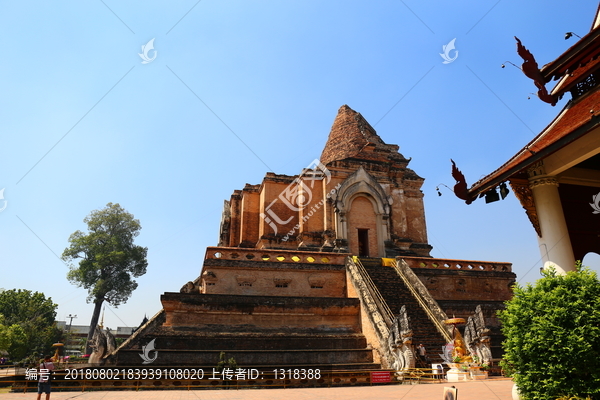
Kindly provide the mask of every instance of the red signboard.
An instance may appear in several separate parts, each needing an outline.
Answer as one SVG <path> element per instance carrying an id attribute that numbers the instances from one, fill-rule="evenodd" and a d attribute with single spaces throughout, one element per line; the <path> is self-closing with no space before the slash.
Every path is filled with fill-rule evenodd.
<path id="1" fill-rule="evenodd" d="M 384 383 L 391 382 L 391 378 L 390 371 L 373 371 L 369 374 L 371 374 L 371 383 Z"/>

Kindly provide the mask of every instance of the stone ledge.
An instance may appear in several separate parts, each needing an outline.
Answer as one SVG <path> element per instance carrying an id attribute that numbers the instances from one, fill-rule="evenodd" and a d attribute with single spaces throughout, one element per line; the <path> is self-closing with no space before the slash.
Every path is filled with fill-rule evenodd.
<path id="1" fill-rule="evenodd" d="M 254 261 L 242 260 L 220 259 L 206 259 L 204 262 L 204 266 L 237 269 L 241 267 L 244 268 L 250 268 L 271 269 L 276 270 L 280 269 L 297 270 L 313 270 L 317 271 L 322 270 L 330 270 L 341 271 L 345 270 L 345 265 L 329 264 L 295 263 L 271 261 Z"/>
<path id="2" fill-rule="evenodd" d="M 232 247 L 207 247 L 205 255 L 205 260 L 213 259 L 234 260 L 243 260 L 259 262 L 286 262 L 299 263 L 343 265 L 345 264 L 345 258 L 351 254 L 344 253 L 337 253 L 313 251 L 283 250 L 259 249 Z"/>
<path id="3" fill-rule="evenodd" d="M 424 257 L 397 257 L 397 259 L 403 259 L 411 268 L 416 269 L 454 270 L 469 271 L 503 272 L 512 272 L 512 264 L 505 262 L 496 262 L 472 260 L 445 259 Z"/>
<path id="4" fill-rule="evenodd" d="M 470 270 L 439 268 L 411 268 L 414 273 L 418 276 L 467 276 L 481 278 L 495 278 L 493 277 L 504 278 L 511 277 L 516 279 L 516 275 L 512 272 L 504 271 L 482 271 Z"/>
<path id="5" fill-rule="evenodd" d="M 237 295 L 213 294 L 192 294 L 173 292 L 165 292 L 161 297 L 161 301 L 179 301 L 187 304 L 208 305 L 216 305 L 220 304 L 230 306 L 242 305 L 247 307 L 257 305 L 263 306 L 290 307 L 352 307 L 360 305 L 359 299 L 355 298 L 312 297 L 265 296 Z"/>

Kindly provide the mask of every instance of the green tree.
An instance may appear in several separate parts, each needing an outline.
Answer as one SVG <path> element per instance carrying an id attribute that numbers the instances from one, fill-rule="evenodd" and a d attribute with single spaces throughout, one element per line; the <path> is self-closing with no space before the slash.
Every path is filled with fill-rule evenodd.
<path id="1" fill-rule="evenodd" d="M 26 356 L 28 351 L 27 346 L 27 338 L 25 332 L 21 326 L 17 324 L 6 325 L 4 316 L 0 314 L 0 350 L 7 351 L 10 357 L 14 360 L 21 360 Z"/>
<path id="2" fill-rule="evenodd" d="M 534 400 L 553 400 L 563 396 L 580 396 L 600 400 L 600 285 L 596 273 L 578 265 L 578 270 L 561 275 L 552 270 L 543 272 L 544 276 L 533 285 L 529 284 L 525 287 L 515 286 L 514 297 L 506 303 L 507 308 L 499 313 L 502 324 L 502 330 L 506 338 L 503 344 L 505 352 L 502 363 L 505 370 L 512 374 L 515 382 L 519 388 L 522 398 Z"/>
<path id="3" fill-rule="evenodd" d="M 125 210 L 118 204 L 108 203 L 104 209 L 92 211 L 84 220 L 88 227 L 88 235 L 78 230 L 69 237 L 70 246 L 63 251 L 62 259 L 70 265 L 70 270 L 67 275 L 69 281 L 88 290 L 88 302 L 93 301 L 95 306 L 91 321 L 86 348 L 86 353 L 90 353 L 89 341 L 92 337 L 100 315 L 101 307 L 104 301 L 116 307 L 127 300 L 138 285 L 132 278 L 141 276 L 146 273 L 147 265 L 147 248 L 134 245 L 134 240 L 139 234 L 141 227 L 139 220 Z M 73 262 L 81 258 L 77 266 Z"/>
<path id="4" fill-rule="evenodd" d="M 50 351 L 56 337 L 56 330 L 55 321 L 57 304 L 53 303 L 51 298 L 46 298 L 43 293 L 12 289 L 0 292 L 0 324 L 5 340 L 9 340 L 10 344 L 6 349 L 13 360 L 18 360 L 32 353 L 42 354 Z"/>

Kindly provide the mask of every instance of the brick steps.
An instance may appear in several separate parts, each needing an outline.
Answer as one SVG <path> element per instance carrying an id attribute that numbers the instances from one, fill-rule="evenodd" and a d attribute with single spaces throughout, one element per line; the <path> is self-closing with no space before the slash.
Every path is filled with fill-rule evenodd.
<path id="1" fill-rule="evenodd" d="M 380 369 L 381 365 L 373 362 L 373 350 L 367 347 L 367 340 L 361 332 L 360 317 L 360 301 L 355 298 L 332 298 L 234 295 L 164 293 L 161 299 L 165 308 L 164 316 L 145 328 L 117 351 L 111 361 L 118 366 L 143 366 L 142 349 L 153 340 L 154 350 L 146 356 L 157 358 L 149 365 L 209 367 L 216 367 L 223 351 L 227 360 L 233 357 L 240 368 L 259 367 L 264 369 L 297 366 L 319 367 L 323 369 L 341 368 L 355 371 L 359 369 Z"/>
<path id="2" fill-rule="evenodd" d="M 427 355 L 433 363 L 438 363 L 442 361 L 439 355 L 442 351 L 445 341 L 425 312 L 414 298 L 409 290 L 393 268 L 382 266 L 380 258 L 360 258 L 361 262 L 390 309 L 395 315 L 398 314 L 402 306 L 405 305 L 410 322 L 410 325 L 413 330 L 413 344 L 416 346 L 421 343 L 424 345 L 427 351 Z"/>

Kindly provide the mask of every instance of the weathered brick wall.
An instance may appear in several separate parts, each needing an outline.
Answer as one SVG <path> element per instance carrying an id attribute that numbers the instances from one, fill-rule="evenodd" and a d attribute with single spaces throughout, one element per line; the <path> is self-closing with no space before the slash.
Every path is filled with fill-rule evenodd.
<path id="1" fill-rule="evenodd" d="M 241 241 L 241 235 L 240 231 L 241 221 L 241 206 L 242 190 L 236 190 L 232 195 L 230 201 L 231 211 L 229 233 L 230 231 L 229 247 L 237 247 Z"/>
<path id="2" fill-rule="evenodd" d="M 200 292 L 207 294 L 228 294 L 282 296 L 318 297 L 346 297 L 347 293 L 344 264 L 347 254 L 296 251 L 264 250 L 230 248 L 208 247 L 200 277 L 195 284 L 200 287 Z"/>
<path id="3" fill-rule="evenodd" d="M 265 214 L 276 223 L 278 234 L 291 230 L 298 222 L 298 213 L 289 208 L 279 197 L 281 193 L 285 191 L 293 181 L 295 177 L 284 175 L 277 175 L 273 173 L 267 173 L 260 189 L 260 197 L 259 212 Z M 273 227 L 262 218 L 258 219 L 259 229 L 259 237 L 276 234 Z M 282 221 L 287 221 L 287 224 L 279 224 L 267 211 L 268 208 L 278 218 Z"/>
<path id="4" fill-rule="evenodd" d="M 346 215 L 354 225 L 341 232 L 339 217 L 350 204 L 342 204 L 327 197 L 345 182 L 350 182 L 361 168 L 369 174 L 360 179 L 368 179 L 370 187 L 376 186 L 383 201 L 389 204 L 384 220 L 389 226 L 377 228 L 375 212 L 370 214 L 372 221 L 368 223 L 370 256 L 416 255 L 428 256 L 431 248 L 428 244 L 421 187 L 424 180 L 407 167 L 409 161 L 398 152 L 398 146 L 386 144 L 362 116 L 347 106 L 343 106 L 339 110 L 320 160 L 325 164 L 329 174 L 325 179 L 315 181 L 304 175 L 289 176 L 267 173 L 261 185 L 248 185 L 241 191 L 235 191 L 231 201 L 230 246 L 278 249 L 292 249 L 332 251 L 346 251 L 345 239 L 349 240 L 352 252 L 358 254 L 357 224 L 364 225 L 367 206 L 358 206 Z M 293 205 L 286 204 L 282 197 L 287 198 Z M 340 239 L 338 246 L 334 249 L 335 239 Z M 294 182 L 299 177 L 303 183 Z M 262 212 L 268 219 L 260 218 Z"/>
<path id="5" fill-rule="evenodd" d="M 166 315 L 164 327 L 192 327 L 199 330 L 212 329 L 218 332 L 226 331 L 231 332 L 254 331 L 266 331 L 270 330 L 281 332 L 288 330 L 301 331 L 316 331 L 338 333 L 360 333 L 360 303 L 358 299 L 340 298 L 315 298 L 250 296 L 166 293 L 160 297 Z"/>
<path id="6" fill-rule="evenodd" d="M 259 224 L 259 211 L 260 198 L 258 185 L 247 185 L 242 192 L 243 192 L 241 204 L 241 222 L 240 226 L 241 238 L 240 246 L 245 247 L 254 247 L 258 240 Z"/>
<path id="7" fill-rule="evenodd" d="M 323 181 L 311 181 L 302 176 L 299 195 L 306 201 L 302 204 L 306 205 L 299 210 L 299 220 L 302 226 L 301 230 L 305 232 L 316 232 L 324 230 L 324 209 L 323 205 L 325 196 L 324 190 Z"/>
<path id="8" fill-rule="evenodd" d="M 404 191 L 405 202 L 404 202 L 407 224 L 406 237 L 410 237 L 414 242 L 421 243 L 427 243 L 427 235 L 424 206 L 423 201 L 423 194 L 420 189 L 423 180 L 417 180 L 415 181 L 409 181 Z"/>
<path id="9" fill-rule="evenodd" d="M 425 269 L 417 268 L 413 270 L 427 288 L 436 301 L 442 300 L 465 301 L 495 301 L 502 302 L 508 300 L 512 297 L 512 292 L 511 287 L 515 281 L 515 274 L 511 272 L 473 271 L 456 271 Z"/>
<path id="10" fill-rule="evenodd" d="M 261 262 L 222 260 L 206 260 L 203 269 L 203 277 L 211 277 L 203 280 L 201 291 L 207 294 L 222 294 L 276 296 L 321 297 L 346 297 L 345 270 L 342 266 L 320 265 L 300 263 Z"/>

